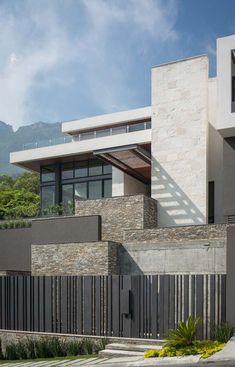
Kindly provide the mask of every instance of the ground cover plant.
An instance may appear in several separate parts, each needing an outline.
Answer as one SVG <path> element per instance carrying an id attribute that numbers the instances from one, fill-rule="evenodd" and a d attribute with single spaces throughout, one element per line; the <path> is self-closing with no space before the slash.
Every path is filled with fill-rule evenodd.
<path id="1" fill-rule="evenodd" d="M 154 350 L 149 350 L 144 353 L 145 358 L 160 357 L 171 357 L 180 356 L 195 355 L 199 355 L 203 358 L 207 358 L 219 351 L 223 348 L 225 343 L 233 336 L 235 329 L 228 323 L 223 323 L 217 326 L 214 331 L 213 336 L 213 340 L 206 340 L 204 341 L 196 340 L 196 336 L 197 330 L 202 321 L 200 318 L 194 318 L 190 316 L 186 322 L 180 322 L 178 326 L 174 330 L 170 330 L 166 338 L 166 342 L 163 348 Z"/>
<path id="2" fill-rule="evenodd" d="M 42 338 L 36 339 L 27 338 L 16 342 L 11 342 L 7 344 L 3 352 L 0 341 L 0 360 L 21 360 L 46 358 L 65 357 L 82 356 L 87 355 L 87 356 L 96 354 L 103 349 L 106 342 L 105 340 L 99 341 L 95 341 L 89 338 L 85 338 L 78 340 L 74 339 L 70 340 L 63 340 L 56 337 L 49 338 L 49 337 Z"/>

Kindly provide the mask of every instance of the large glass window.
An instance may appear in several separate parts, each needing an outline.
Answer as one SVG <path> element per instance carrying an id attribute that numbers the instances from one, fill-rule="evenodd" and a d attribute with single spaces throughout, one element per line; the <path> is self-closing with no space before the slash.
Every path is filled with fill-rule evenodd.
<path id="1" fill-rule="evenodd" d="M 47 186 L 41 187 L 41 208 L 44 209 L 45 209 L 51 206 L 55 205 L 55 185 L 50 185 L 52 186 Z"/>
<path id="2" fill-rule="evenodd" d="M 78 162 L 75 162 L 75 177 L 87 177 L 88 175 L 88 161 L 82 161 Z"/>
<path id="3" fill-rule="evenodd" d="M 111 197 L 112 195 L 112 180 L 110 179 L 108 180 L 104 180 L 103 182 L 104 186 L 103 193 L 104 195 L 102 196 L 107 197 Z"/>
<path id="4" fill-rule="evenodd" d="M 49 166 L 45 166 L 41 168 L 41 182 L 46 182 L 55 181 L 55 166 L 53 165 L 47 165 Z"/>
<path id="5" fill-rule="evenodd" d="M 102 162 L 100 160 L 92 159 L 94 160 L 90 160 L 89 165 L 89 176 L 95 176 L 102 175 Z"/>
<path id="6" fill-rule="evenodd" d="M 73 184 L 65 184 L 67 185 L 62 185 L 62 203 L 65 205 L 70 204 L 68 205 L 73 204 Z"/>
<path id="7" fill-rule="evenodd" d="M 102 196 L 102 180 L 98 180 L 96 181 L 92 181 L 88 182 L 88 184 L 89 190 L 88 188 L 89 195 L 89 199 L 94 199 L 101 198 Z"/>
<path id="8" fill-rule="evenodd" d="M 63 163 L 62 166 L 61 170 L 62 174 L 62 180 L 65 179 L 69 179 L 73 178 L 74 171 L 74 167 L 73 162 L 69 162 L 67 163 Z"/>
<path id="9" fill-rule="evenodd" d="M 76 183 L 74 186 L 74 192 L 75 198 L 74 196 L 75 201 L 78 200 L 83 200 L 87 199 L 87 182 L 83 182 L 81 183 Z"/>

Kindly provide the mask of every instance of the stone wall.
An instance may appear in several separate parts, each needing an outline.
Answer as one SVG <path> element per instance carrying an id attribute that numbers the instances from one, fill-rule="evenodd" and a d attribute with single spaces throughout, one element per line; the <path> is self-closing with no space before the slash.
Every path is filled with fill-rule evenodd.
<path id="1" fill-rule="evenodd" d="M 125 229 L 140 229 L 157 227 L 157 202 L 153 199 L 144 195 L 136 195 L 134 196 L 130 196 L 106 198 L 94 200 L 81 201 L 77 201 L 76 206 L 76 215 L 80 216 L 95 215 L 100 215 L 102 220 L 102 241 L 110 241 L 123 242 L 123 234 Z"/>
<path id="2" fill-rule="evenodd" d="M 123 246 L 119 248 L 118 257 L 119 255 L 120 271 L 121 274 L 143 274 L 170 273 L 174 274 L 185 273 L 226 273 L 226 256 L 227 234 L 227 225 L 205 225 L 203 226 L 194 226 L 166 228 L 138 230 L 125 232 Z"/>
<path id="3" fill-rule="evenodd" d="M 159 227 L 203 224 L 207 222 L 207 148 L 208 108 L 207 104 L 208 84 L 208 60 L 206 56 L 202 56 L 158 66 L 152 69 L 152 187 L 152 195 L 158 202 Z"/>
<path id="4" fill-rule="evenodd" d="M 89 242 L 87 243 L 75 243 L 67 244 L 45 245 L 32 245 L 32 275 L 104 275 L 119 274 L 119 270 L 117 252 L 117 248 L 119 244 L 112 242 Z"/>

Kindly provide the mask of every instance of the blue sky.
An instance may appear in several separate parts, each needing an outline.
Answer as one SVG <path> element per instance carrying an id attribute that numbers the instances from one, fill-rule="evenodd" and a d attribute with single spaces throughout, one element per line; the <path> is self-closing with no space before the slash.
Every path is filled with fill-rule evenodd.
<path id="1" fill-rule="evenodd" d="M 73 0 L 0 0 L 0 120 L 12 124 L 15 129 L 24 124 L 40 121 L 51 122 L 70 120 L 100 114 L 145 106 L 150 104 L 151 92 L 151 67 L 157 64 L 204 53 L 208 54 L 210 59 L 210 76 L 216 75 L 215 55 L 216 49 L 216 38 L 235 33 L 235 0 Z"/>

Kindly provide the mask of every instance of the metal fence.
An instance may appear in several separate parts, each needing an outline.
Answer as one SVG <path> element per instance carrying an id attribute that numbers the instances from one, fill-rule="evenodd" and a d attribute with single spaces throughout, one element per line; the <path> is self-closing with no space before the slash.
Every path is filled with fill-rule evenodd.
<path id="1" fill-rule="evenodd" d="M 163 338 L 169 329 L 175 327 L 181 320 L 185 320 L 190 315 L 202 317 L 203 322 L 197 335 L 201 338 L 209 337 L 211 331 L 215 325 L 226 319 L 225 310 L 226 275 L 220 274 L 218 275 L 163 275 L 141 276 L 92 276 L 44 277 L 18 276 L 0 277 L 0 329 L 64 333 L 87 335 L 146 338 Z"/>

